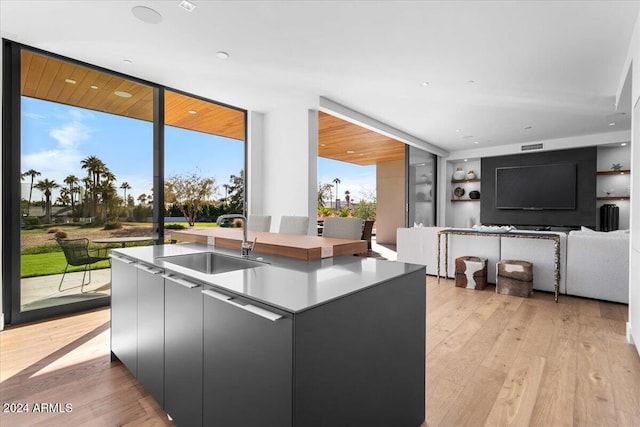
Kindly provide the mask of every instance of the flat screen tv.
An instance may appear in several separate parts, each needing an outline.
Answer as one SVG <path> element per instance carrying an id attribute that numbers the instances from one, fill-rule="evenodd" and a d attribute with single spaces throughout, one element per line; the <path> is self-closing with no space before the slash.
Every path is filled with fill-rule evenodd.
<path id="1" fill-rule="evenodd" d="M 495 200 L 497 209 L 542 210 L 569 210 L 576 209 L 576 165 L 572 163 L 560 163 L 556 164 L 496 168 L 495 184 L 496 194 Z"/>

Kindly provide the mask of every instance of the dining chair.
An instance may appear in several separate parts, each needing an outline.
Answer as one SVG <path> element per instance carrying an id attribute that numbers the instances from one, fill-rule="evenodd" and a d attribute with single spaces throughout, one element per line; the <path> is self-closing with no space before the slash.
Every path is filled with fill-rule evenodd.
<path id="1" fill-rule="evenodd" d="M 366 240 L 367 242 L 367 247 L 370 252 L 372 249 L 372 239 L 374 220 L 365 220 L 364 223 L 362 230 L 361 240 Z"/>
<path id="2" fill-rule="evenodd" d="M 309 226 L 309 217 L 305 216 L 282 216 L 280 222 L 279 233 L 284 234 L 292 234 L 307 235 Z"/>
<path id="3" fill-rule="evenodd" d="M 323 237 L 348 239 L 353 240 L 361 240 L 363 229 L 363 220 L 359 218 L 331 217 L 326 217 L 324 220 Z"/>
<path id="4" fill-rule="evenodd" d="M 91 255 L 88 249 L 89 241 L 87 238 L 73 239 L 65 239 L 57 238 L 56 240 L 63 250 L 67 264 L 65 267 L 59 286 L 59 291 L 61 291 L 61 287 L 68 268 L 70 266 L 84 266 L 84 272 L 81 287 L 81 292 L 83 292 L 83 286 L 89 284 L 91 281 L 91 265 L 100 261 L 109 260 L 110 265 L 110 257 L 106 256 L 106 249 L 105 252 L 105 256 L 95 255 Z M 85 284 L 85 281 L 87 270 L 89 271 L 89 279 Z"/>
<path id="5" fill-rule="evenodd" d="M 248 231 L 266 232 L 270 232 L 271 220 L 271 215 L 249 215 L 248 220 Z"/>

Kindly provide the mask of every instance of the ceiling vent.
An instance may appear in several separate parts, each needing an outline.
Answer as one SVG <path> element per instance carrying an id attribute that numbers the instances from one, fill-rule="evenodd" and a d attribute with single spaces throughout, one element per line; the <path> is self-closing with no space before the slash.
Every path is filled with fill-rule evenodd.
<path id="1" fill-rule="evenodd" d="M 544 143 L 535 143 L 533 144 L 526 144 L 521 146 L 521 151 L 528 151 L 535 150 L 539 150 L 544 148 Z"/>

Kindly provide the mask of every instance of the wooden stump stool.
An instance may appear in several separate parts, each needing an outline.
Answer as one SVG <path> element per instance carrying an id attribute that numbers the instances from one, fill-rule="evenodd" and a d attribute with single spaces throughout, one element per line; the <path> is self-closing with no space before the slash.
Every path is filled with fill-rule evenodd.
<path id="1" fill-rule="evenodd" d="M 527 261 L 511 260 L 502 260 L 497 263 L 497 269 L 496 292 L 502 294 L 524 297 L 530 297 L 533 293 L 533 264 Z"/>
<path id="2" fill-rule="evenodd" d="M 487 281 L 487 260 L 488 259 L 470 256 L 456 257 L 455 264 L 455 286 L 464 288 L 482 290 L 486 287 Z"/>

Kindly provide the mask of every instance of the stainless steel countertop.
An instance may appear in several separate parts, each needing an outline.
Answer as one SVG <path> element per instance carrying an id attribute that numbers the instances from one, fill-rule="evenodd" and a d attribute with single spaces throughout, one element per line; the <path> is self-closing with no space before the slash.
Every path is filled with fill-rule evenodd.
<path id="1" fill-rule="evenodd" d="M 358 291 L 419 270 L 425 270 L 424 266 L 420 265 L 352 256 L 342 256 L 312 261 L 304 261 L 270 255 L 252 254 L 251 259 L 262 260 L 265 264 L 258 267 L 215 274 L 206 274 L 165 262 L 162 257 L 203 252 L 212 252 L 239 257 L 238 251 L 197 244 L 173 244 L 119 249 L 113 249 L 112 252 L 165 270 L 166 273 L 172 273 L 257 301 L 291 313 L 298 313 Z"/>

